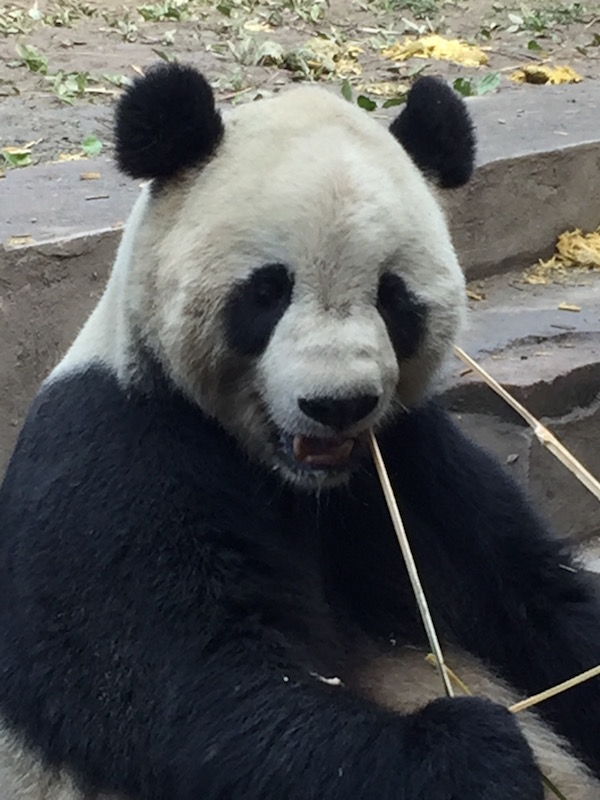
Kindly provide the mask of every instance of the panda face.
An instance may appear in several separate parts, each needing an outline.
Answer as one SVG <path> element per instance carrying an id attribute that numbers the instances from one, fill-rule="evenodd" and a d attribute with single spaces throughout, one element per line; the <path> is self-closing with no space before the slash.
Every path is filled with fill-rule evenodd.
<path id="1" fill-rule="evenodd" d="M 359 109 L 319 89 L 298 89 L 279 97 L 235 109 L 225 121 L 225 133 L 214 156 L 202 167 L 190 168 L 151 192 L 129 264 L 131 291 L 130 322 L 179 388 L 234 435 L 248 454 L 308 489 L 344 482 L 364 453 L 366 434 L 423 397 L 457 332 L 463 311 L 464 283 L 435 194 L 418 169 L 390 133 Z"/>

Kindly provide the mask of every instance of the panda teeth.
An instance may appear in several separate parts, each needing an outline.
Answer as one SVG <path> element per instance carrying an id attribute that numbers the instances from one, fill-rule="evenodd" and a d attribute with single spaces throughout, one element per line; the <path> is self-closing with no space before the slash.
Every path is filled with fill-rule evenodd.
<path id="1" fill-rule="evenodd" d="M 313 437 L 295 436 L 293 440 L 293 450 L 294 456 L 298 462 L 315 467 L 335 467 L 343 465 L 347 462 L 354 448 L 355 442 L 352 438 L 343 440 Z"/>

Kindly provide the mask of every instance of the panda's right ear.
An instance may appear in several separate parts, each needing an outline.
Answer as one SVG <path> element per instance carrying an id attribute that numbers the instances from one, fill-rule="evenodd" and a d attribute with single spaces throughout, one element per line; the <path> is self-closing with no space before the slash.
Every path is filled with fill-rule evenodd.
<path id="1" fill-rule="evenodd" d="M 474 170 L 476 143 L 473 123 L 463 100 L 445 81 L 431 76 L 419 79 L 410 90 L 405 107 L 391 124 L 389 129 L 393 136 L 400 142 L 419 168 L 443 188 L 455 188 L 467 183 Z"/>
<path id="2" fill-rule="evenodd" d="M 211 156 L 223 136 L 224 128 L 220 114 L 215 108 L 214 92 L 203 76 L 192 67 L 178 64 L 161 64 L 150 69 L 144 77 L 135 80 L 122 96 L 116 111 L 115 135 L 117 164 L 122 172 L 134 178 L 170 178 L 185 168 L 202 162 Z"/>

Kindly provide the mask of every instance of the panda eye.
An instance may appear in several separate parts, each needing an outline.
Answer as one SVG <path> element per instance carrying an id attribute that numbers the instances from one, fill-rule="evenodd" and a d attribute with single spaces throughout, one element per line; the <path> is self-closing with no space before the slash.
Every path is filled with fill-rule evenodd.
<path id="1" fill-rule="evenodd" d="M 427 307 L 417 296 L 408 290 L 403 279 L 397 274 L 386 272 L 380 277 L 377 296 L 377 308 L 386 325 L 390 338 L 398 359 L 407 359 L 417 352 L 425 333 L 427 317 Z"/>
<path id="2" fill-rule="evenodd" d="M 286 268 L 282 265 L 269 265 L 258 270 L 252 279 L 253 297 L 255 304 L 262 309 L 267 309 L 284 301 L 287 303 L 291 290 L 291 283 Z"/>
<path id="3" fill-rule="evenodd" d="M 290 303 L 294 284 L 292 275 L 284 264 L 268 264 L 256 270 L 245 280 L 235 285 L 231 292 L 225 307 L 225 329 L 228 343 L 231 348 L 243 355 L 255 356 L 260 354 L 267 345 L 274 329 Z"/>

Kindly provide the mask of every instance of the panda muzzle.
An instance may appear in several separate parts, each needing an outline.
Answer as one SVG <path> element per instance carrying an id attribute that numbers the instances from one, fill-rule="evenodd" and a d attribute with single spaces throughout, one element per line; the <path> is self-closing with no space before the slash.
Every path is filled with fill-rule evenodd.
<path id="1" fill-rule="evenodd" d="M 355 439 L 320 438 L 316 437 L 295 436 L 293 440 L 293 451 L 295 459 L 300 463 L 315 468 L 333 468 L 345 465 L 351 455 L 355 445 Z"/>

